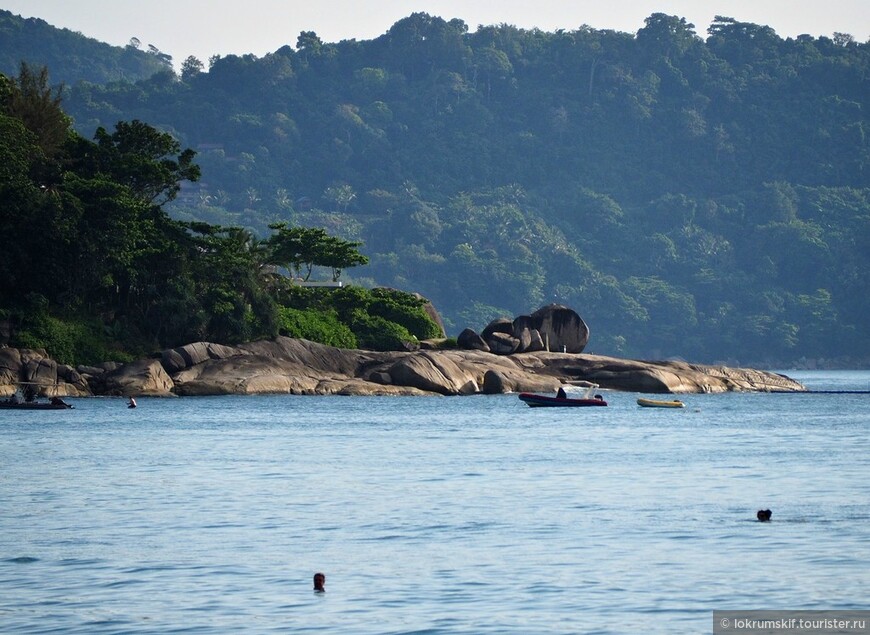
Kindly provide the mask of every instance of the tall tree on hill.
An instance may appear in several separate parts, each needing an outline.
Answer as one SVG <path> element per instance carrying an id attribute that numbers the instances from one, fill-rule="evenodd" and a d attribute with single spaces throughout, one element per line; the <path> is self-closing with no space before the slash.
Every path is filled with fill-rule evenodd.
<path id="1" fill-rule="evenodd" d="M 182 64 L 181 69 L 181 79 L 186 82 L 201 74 L 204 69 L 204 64 L 197 58 L 191 55 L 186 58 Z"/>
<path id="2" fill-rule="evenodd" d="M 44 66 L 35 72 L 26 62 L 22 62 L 18 77 L 7 82 L 6 87 L 0 94 L 0 107 L 4 113 L 21 120 L 27 128 L 37 136 L 39 145 L 47 157 L 57 155 L 67 138 L 71 124 L 70 118 L 66 115 L 61 106 L 63 86 L 52 88 L 49 83 L 48 69 Z"/>
<path id="3" fill-rule="evenodd" d="M 172 135 L 162 132 L 138 120 L 130 122 L 119 122 L 111 135 L 101 126 L 95 133 L 96 144 L 81 150 L 83 162 L 82 167 L 92 172 L 105 174 L 130 187 L 133 192 L 149 203 L 160 206 L 174 199 L 180 190 L 182 180 L 197 181 L 200 176 L 200 168 L 193 161 L 196 152 L 189 148 L 182 151 L 180 144 Z"/>
<path id="4" fill-rule="evenodd" d="M 268 261 L 272 264 L 293 271 L 298 277 L 305 270 L 304 280 L 309 280 L 315 266 L 331 267 L 333 280 L 337 282 L 343 269 L 355 266 L 368 264 L 369 260 L 356 249 L 363 243 L 347 241 L 330 235 L 322 228 L 299 227 L 288 227 L 285 222 L 269 225 L 276 233 L 264 242 L 270 254 Z"/>

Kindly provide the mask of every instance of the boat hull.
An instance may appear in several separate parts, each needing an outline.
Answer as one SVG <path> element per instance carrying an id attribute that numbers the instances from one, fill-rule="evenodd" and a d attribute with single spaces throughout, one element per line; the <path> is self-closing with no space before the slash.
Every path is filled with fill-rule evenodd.
<path id="1" fill-rule="evenodd" d="M 519 393 L 518 398 L 531 407 L 579 407 L 602 406 L 607 406 L 607 402 L 602 399 L 582 399 L 553 397 L 529 393 Z"/>
<path id="2" fill-rule="evenodd" d="M 0 402 L 0 409 L 29 410 L 64 410 L 72 408 L 72 406 L 68 404 L 32 403 L 18 403 Z"/>
<path id="3" fill-rule="evenodd" d="M 637 404 L 642 407 L 667 408 L 684 408 L 685 404 L 678 400 L 657 400 L 641 398 L 637 398 Z"/>

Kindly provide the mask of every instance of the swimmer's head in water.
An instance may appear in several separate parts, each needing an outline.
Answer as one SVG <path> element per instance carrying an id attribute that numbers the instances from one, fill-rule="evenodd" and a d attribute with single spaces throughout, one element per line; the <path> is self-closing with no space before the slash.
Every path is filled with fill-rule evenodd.
<path id="1" fill-rule="evenodd" d="M 322 573 L 319 572 L 314 574 L 313 578 L 314 590 L 323 592 L 325 589 L 325 584 L 326 576 Z"/>

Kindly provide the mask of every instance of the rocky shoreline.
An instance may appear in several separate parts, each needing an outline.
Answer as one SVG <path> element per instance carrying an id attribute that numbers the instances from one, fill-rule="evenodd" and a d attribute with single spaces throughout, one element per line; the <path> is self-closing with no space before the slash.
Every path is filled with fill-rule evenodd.
<path id="1" fill-rule="evenodd" d="M 424 350 L 405 352 L 381 352 L 336 348 L 300 339 L 281 337 L 234 346 L 200 342 L 164 351 L 152 357 L 125 364 L 111 363 L 73 368 L 51 360 L 43 350 L 0 348 L 0 396 L 9 396 L 23 381 L 37 386 L 42 396 L 186 396 L 252 394 L 343 395 L 463 395 L 517 392 L 553 392 L 564 383 L 595 383 L 603 389 L 648 393 L 794 392 L 807 390 L 801 383 L 781 374 L 756 369 L 694 364 L 680 361 L 643 361 L 580 353 L 540 351 L 503 355 L 477 350 Z"/>

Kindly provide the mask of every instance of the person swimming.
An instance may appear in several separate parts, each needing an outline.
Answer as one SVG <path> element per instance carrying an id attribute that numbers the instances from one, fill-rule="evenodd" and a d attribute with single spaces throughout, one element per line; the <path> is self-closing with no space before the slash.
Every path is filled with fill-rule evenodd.
<path id="1" fill-rule="evenodd" d="M 136 408 L 137 406 L 137 404 L 135 398 L 131 397 L 130 398 L 128 404 L 128 408 Z"/>
<path id="2" fill-rule="evenodd" d="M 771 520 L 772 513 L 770 509 L 764 510 L 758 510 L 757 515 L 757 519 L 761 522 L 767 522 Z"/>
<path id="3" fill-rule="evenodd" d="M 325 592 L 325 583 L 326 577 L 323 573 L 319 572 L 315 573 L 313 577 L 314 591 L 320 593 Z"/>

